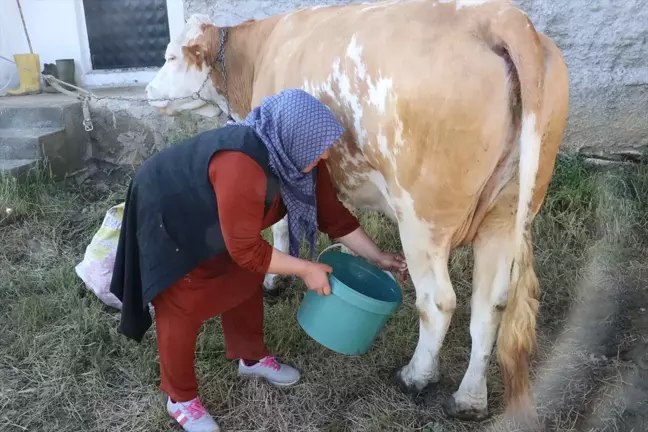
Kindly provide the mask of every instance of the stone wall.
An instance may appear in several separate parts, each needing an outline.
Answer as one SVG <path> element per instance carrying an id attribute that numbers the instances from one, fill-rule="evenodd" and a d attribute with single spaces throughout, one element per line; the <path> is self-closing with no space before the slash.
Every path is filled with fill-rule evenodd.
<path id="1" fill-rule="evenodd" d="M 114 164 L 131 168 L 135 168 L 154 153 L 180 140 L 204 130 L 213 128 L 225 123 L 227 117 L 222 114 L 217 118 L 208 118 L 186 112 L 172 117 L 161 115 L 158 110 L 147 103 L 143 86 L 132 87 L 92 89 L 101 100 L 92 100 L 90 107 L 93 129 L 90 133 L 91 157 Z"/>
<path id="2" fill-rule="evenodd" d="M 620 158 L 631 157 L 648 147 L 648 4 L 646 0 L 626 0 L 622 1 L 602 0 L 518 0 L 518 4 L 529 14 L 537 28 L 552 37 L 563 52 L 570 71 L 571 89 L 570 114 L 563 149 L 576 150 L 606 158 Z M 217 25 L 233 25 L 250 18 L 259 19 L 298 8 L 324 4 L 343 4 L 361 2 L 357 0 L 184 0 L 186 17 L 192 13 L 208 13 Z"/>

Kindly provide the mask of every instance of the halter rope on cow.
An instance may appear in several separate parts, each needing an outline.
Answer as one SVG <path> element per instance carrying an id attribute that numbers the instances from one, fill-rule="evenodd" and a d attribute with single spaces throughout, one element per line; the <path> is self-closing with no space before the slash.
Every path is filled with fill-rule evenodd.
<path id="1" fill-rule="evenodd" d="M 227 73 L 225 63 L 225 44 L 226 44 L 229 32 L 227 27 L 220 28 L 220 43 L 219 50 L 216 57 L 216 62 L 220 64 L 223 80 L 223 96 L 225 100 L 227 112 L 228 121 L 235 121 L 231 115 L 231 109 L 228 96 L 227 81 Z M 210 77 L 212 68 L 208 74 L 208 78 Z M 204 88 L 204 82 L 203 85 Z"/>

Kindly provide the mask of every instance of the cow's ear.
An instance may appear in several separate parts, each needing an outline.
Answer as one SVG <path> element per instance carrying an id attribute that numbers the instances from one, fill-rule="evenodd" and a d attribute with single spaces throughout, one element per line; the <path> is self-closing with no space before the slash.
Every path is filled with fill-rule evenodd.
<path id="1" fill-rule="evenodd" d="M 197 44 L 187 46 L 183 46 L 182 51 L 183 49 L 183 54 L 189 64 L 197 66 L 198 68 L 202 68 L 203 63 L 205 59 L 203 47 Z"/>

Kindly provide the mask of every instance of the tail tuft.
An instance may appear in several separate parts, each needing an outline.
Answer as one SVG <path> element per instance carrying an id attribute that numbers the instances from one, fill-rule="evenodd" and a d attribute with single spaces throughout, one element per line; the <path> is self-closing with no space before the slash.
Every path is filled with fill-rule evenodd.
<path id="1" fill-rule="evenodd" d="M 520 412 L 530 411 L 531 403 L 529 396 L 529 360 L 535 353 L 537 349 L 536 330 L 536 316 L 539 305 L 539 284 L 533 268 L 533 259 L 530 235 L 526 235 L 520 256 L 515 259 L 512 269 L 511 281 L 507 306 L 504 311 L 497 341 L 497 355 L 505 390 L 505 398 L 509 410 Z"/>

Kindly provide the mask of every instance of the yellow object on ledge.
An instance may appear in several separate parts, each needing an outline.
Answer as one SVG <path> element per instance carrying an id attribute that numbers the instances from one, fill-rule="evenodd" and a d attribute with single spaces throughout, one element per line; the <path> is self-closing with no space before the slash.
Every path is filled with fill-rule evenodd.
<path id="1" fill-rule="evenodd" d="M 8 96 L 15 96 L 41 93 L 40 64 L 40 59 L 38 54 L 16 54 L 14 57 L 18 70 L 20 82 L 20 86 L 16 89 L 9 90 L 7 93 Z"/>

